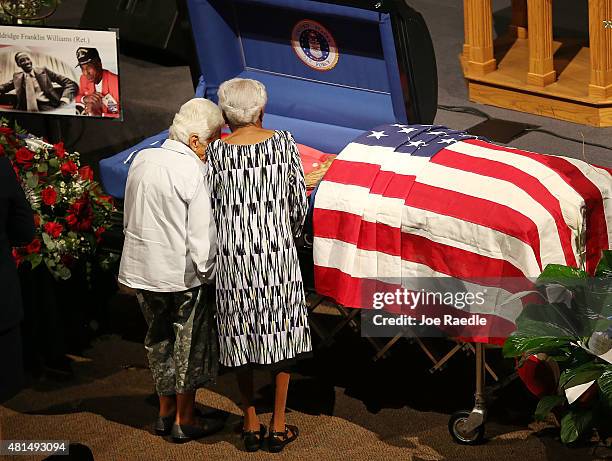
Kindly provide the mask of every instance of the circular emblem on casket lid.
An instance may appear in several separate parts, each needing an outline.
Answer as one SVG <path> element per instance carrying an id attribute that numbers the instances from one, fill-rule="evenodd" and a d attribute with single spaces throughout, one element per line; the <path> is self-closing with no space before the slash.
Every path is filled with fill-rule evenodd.
<path id="1" fill-rule="evenodd" d="M 336 41 L 327 28 L 315 21 L 307 19 L 298 22 L 294 27 L 292 33 L 292 48 L 300 60 L 310 68 L 320 71 L 328 71 L 333 69 L 337 64 L 339 57 Z"/>

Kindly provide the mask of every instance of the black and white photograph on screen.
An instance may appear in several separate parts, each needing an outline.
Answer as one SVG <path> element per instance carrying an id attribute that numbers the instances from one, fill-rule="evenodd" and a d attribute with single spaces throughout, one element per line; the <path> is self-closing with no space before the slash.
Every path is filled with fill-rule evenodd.
<path id="1" fill-rule="evenodd" d="M 116 31 L 105 31 L 12 26 L 0 26 L 0 112 L 23 112 L 121 119 L 122 113 L 120 100 L 117 43 Z"/>

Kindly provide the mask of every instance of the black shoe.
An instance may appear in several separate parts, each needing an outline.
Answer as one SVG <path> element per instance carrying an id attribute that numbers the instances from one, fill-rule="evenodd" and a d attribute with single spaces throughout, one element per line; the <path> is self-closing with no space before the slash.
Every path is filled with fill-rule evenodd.
<path id="1" fill-rule="evenodd" d="M 270 452 L 275 453 L 281 452 L 285 446 L 292 442 L 297 438 L 299 434 L 299 429 L 295 426 L 289 425 L 285 425 L 285 431 L 277 432 L 273 432 L 271 431 L 268 437 L 268 447 Z"/>
<path id="2" fill-rule="evenodd" d="M 175 419 L 175 414 L 173 413 L 169 415 L 164 417 L 159 416 L 155 424 L 155 432 L 157 435 L 164 436 L 169 435 L 172 429 Z"/>
<path id="3" fill-rule="evenodd" d="M 253 452 L 257 451 L 262 448 L 264 442 L 266 431 L 266 427 L 261 423 L 259 431 L 249 431 L 243 430 L 241 436 L 244 442 L 244 445 L 247 452 Z"/>
<path id="4" fill-rule="evenodd" d="M 198 425 L 181 425 L 174 423 L 171 430 L 171 435 L 173 442 L 180 443 L 201 438 L 216 433 L 223 429 L 224 423 L 223 421 L 210 419 L 201 419 Z"/>

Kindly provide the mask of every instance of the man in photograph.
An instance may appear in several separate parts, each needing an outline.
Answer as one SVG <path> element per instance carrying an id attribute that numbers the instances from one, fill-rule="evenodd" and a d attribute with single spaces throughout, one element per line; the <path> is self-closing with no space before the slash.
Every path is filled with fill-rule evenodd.
<path id="1" fill-rule="evenodd" d="M 118 76 L 112 72 L 103 68 L 99 53 L 96 48 L 88 48 L 82 47 L 77 49 L 76 53 L 78 64 L 82 72 L 79 85 L 79 92 L 76 98 L 77 104 L 81 106 L 84 115 L 92 116 L 115 117 L 120 117 L 119 88 L 119 83 Z"/>
<path id="2" fill-rule="evenodd" d="M 45 67 L 34 67 L 30 56 L 25 52 L 17 52 L 14 59 L 22 71 L 14 73 L 12 80 L 0 86 L 0 95 L 15 90 L 16 96 L 14 109 L 32 112 L 42 112 L 56 109 L 63 105 L 68 104 L 72 101 L 78 89 L 77 83 L 67 77 L 60 75 Z M 58 84 L 59 88 L 54 87 L 53 83 Z"/>

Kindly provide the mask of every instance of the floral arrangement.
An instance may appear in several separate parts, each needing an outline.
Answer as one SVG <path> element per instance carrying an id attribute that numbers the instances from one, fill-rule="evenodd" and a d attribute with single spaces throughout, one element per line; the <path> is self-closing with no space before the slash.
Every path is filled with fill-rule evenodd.
<path id="1" fill-rule="evenodd" d="M 71 277 L 71 268 L 79 261 L 89 262 L 98 252 L 99 246 L 104 234 L 111 224 L 111 216 L 115 209 L 112 197 L 103 194 L 100 186 L 93 178 L 93 170 L 88 166 L 80 166 L 79 154 L 66 151 L 62 142 L 54 145 L 34 137 L 17 127 L 16 131 L 9 127 L 6 120 L 1 119 L 0 124 L 0 156 L 8 156 L 19 179 L 34 213 L 36 235 L 33 241 L 24 247 L 13 249 L 13 256 L 18 266 L 28 261 L 33 269 L 43 262 L 55 278 L 66 280 Z M 112 256 L 108 255 L 106 260 L 99 261 L 104 265 L 110 264 Z"/>
<path id="2" fill-rule="evenodd" d="M 0 0 L 0 23 L 7 24 L 12 24 L 14 18 L 19 18 L 21 23 L 36 24 L 53 14 L 61 0 Z"/>

